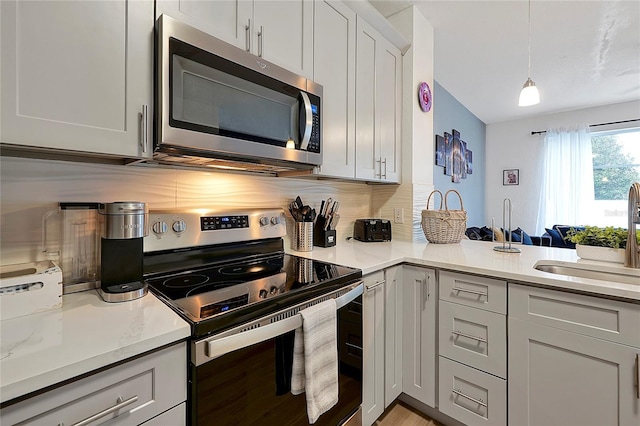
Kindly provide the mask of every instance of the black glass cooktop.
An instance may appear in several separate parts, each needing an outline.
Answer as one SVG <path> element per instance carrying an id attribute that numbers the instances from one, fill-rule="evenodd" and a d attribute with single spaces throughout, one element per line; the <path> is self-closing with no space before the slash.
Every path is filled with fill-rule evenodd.
<path id="1" fill-rule="evenodd" d="M 164 271 L 146 275 L 146 280 L 151 290 L 191 323 L 193 334 L 199 336 L 224 329 L 287 307 L 336 289 L 363 276 L 360 270 L 281 253 L 261 253 L 241 258 L 229 259 L 202 266 L 202 251 L 195 250 L 179 253 L 185 262 L 175 262 L 176 252 L 172 256 L 172 264 L 193 265 L 193 267 L 174 271 Z M 159 269 L 157 259 L 145 259 L 145 270 Z M 211 260 L 210 252 L 206 257 Z"/>

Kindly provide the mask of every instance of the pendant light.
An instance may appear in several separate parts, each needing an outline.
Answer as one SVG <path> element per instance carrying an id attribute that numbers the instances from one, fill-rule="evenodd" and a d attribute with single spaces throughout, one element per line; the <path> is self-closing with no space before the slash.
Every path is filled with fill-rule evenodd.
<path id="1" fill-rule="evenodd" d="M 529 106 L 537 104 L 540 102 L 539 92 L 534 82 L 530 79 L 531 57 L 531 0 L 529 0 L 528 6 L 529 8 L 528 19 L 529 23 L 528 46 L 528 76 L 527 80 L 524 85 L 519 97 L 519 106 Z"/>

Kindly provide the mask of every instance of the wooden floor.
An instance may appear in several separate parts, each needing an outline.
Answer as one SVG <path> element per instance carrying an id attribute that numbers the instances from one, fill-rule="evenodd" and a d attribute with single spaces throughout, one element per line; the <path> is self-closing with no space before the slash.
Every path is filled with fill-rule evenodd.
<path id="1" fill-rule="evenodd" d="M 422 413 L 407 405 L 400 401 L 397 400 L 392 403 L 378 420 L 373 425 L 378 426 L 443 426 L 443 425 L 431 419 Z"/>

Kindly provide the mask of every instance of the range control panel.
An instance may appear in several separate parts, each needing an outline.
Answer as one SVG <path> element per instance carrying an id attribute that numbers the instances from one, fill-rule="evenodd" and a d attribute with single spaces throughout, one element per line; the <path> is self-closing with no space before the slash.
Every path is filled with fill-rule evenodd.
<path id="1" fill-rule="evenodd" d="M 181 210 L 150 210 L 149 219 L 151 231 L 144 239 L 144 253 L 165 250 L 170 250 L 209 245 L 282 237 L 286 236 L 286 223 L 284 209 L 274 209 L 236 210 L 191 209 Z"/>
<path id="2" fill-rule="evenodd" d="M 249 228 L 249 215 L 236 215 L 234 216 L 205 216 L 200 218 L 201 226 L 201 230 L 204 231 L 225 229 L 244 228 Z"/>

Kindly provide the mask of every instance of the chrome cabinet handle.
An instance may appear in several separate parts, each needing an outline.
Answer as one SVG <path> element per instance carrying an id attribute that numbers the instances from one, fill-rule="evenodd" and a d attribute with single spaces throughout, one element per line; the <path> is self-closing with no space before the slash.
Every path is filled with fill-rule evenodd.
<path id="1" fill-rule="evenodd" d="M 383 160 L 381 160 L 381 167 L 383 163 L 384 165 L 384 173 L 383 175 L 381 170 L 381 178 L 387 179 L 387 160 L 386 158 Z"/>
<path id="2" fill-rule="evenodd" d="M 370 291 L 381 285 L 385 283 L 385 280 L 381 280 L 371 285 L 367 285 L 365 286 L 367 291 Z"/>
<path id="3" fill-rule="evenodd" d="M 640 354 L 636 354 L 636 398 L 640 399 Z"/>
<path id="4" fill-rule="evenodd" d="M 354 344 L 350 343 L 345 343 L 347 347 L 353 348 L 361 351 L 363 350 L 363 348 Z"/>
<path id="5" fill-rule="evenodd" d="M 463 393 L 461 390 L 453 389 L 452 392 L 453 393 L 459 396 L 461 396 L 477 404 L 486 408 L 487 408 L 487 404 L 481 399 L 476 399 Z"/>
<path id="6" fill-rule="evenodd" d="M 487 339 L 484 338 L 471 335 L 458 331 L 455 330 L 450 333 L 459 337 L 464 337 L 481 342 L 486 343 L 487 343 Z"/>
<path id="7" fill-rule="evenodd" d="M 120 409 L 137 401 L 139 397 L 136 395 L 124 401 L 121 397 L 118 397 L 116 405 L 91 416 L 79 422 L 74 424 L 74 426 L 84 426 L 89 424 L 99 419 Z"/>
<path id="8" fill-rule="evenodd" d="M 148 142 L 148 105 L 144 104 L 142 107 L 141 118 L 142 124 L 142 138 L 141 142 L 142 148 L 142 152 L 145 153 L 147 152 Z"/>
<path id="9" fill-rule="evenodd" d="M 258 33 L 258 56 L 261 57 L 263 56 L 263 27 L 261 24 L 260 29 L 260 30 Z"/>
<path id="10" fill-rule="evenodd" d="M 486 293 L 469 289 L 466 289 L 458 287 L 453 287 L 453 289 L 451 290 L 458 292 L 463 292 L 477 295 L 486 297 L 489 295 Z"/>
<path id="11" fill-rule="evenodd" d="M 245 24 L 245 35 L 246 39 L 245 43 L 246 47 L 245 50 L 248 52 L 250 52 L 251 40 L 251 34 L 250 30 L 251 26 L 251 19 L 248 19 L 248 22 L 246 26 Z"/>

